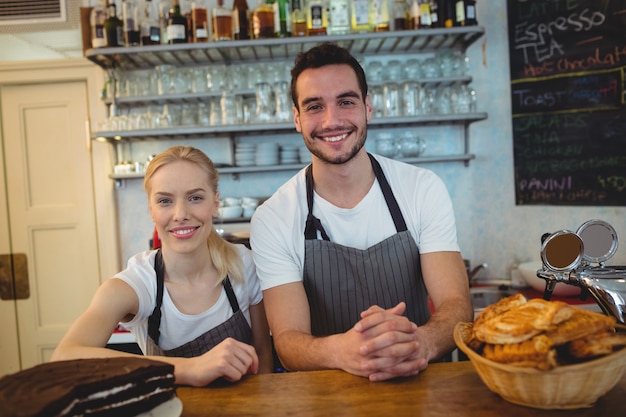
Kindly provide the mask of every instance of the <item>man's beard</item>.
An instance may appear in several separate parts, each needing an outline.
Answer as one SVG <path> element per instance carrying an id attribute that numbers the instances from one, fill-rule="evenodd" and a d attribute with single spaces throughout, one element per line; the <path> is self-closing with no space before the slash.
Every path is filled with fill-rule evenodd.
<path id="1" fill-rule="evenodd" d="M 347 162 L 354 158 L 364 146 L 366 140 L 367 134 L 367 127 L 363 127 L 357 141 L 348 153 L 341 154 L 331 158 L 318 149 L 313 147 L 308 144 L 314 141 L 305 142 L 305 144 L 311 153 L 319 159 L 329 164 L 339 165 Z M 315 137 L 315 134 L 311 135 Z"/>

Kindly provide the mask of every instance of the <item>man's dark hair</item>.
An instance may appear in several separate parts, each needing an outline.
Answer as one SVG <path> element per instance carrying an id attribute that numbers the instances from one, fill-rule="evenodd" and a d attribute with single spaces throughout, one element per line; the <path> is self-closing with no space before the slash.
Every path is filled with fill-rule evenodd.
<path id="1" fill-rule="evenodd" d="M 331 42 L 325 42 L 304 52 L 299 53 L 296 58 L 291 73 L 291 94 L 294 105 L 299 109 L 296 88 L 297 79 L 304 70 L 312 68 L 320 68 L 329 65 L 343 64 L 348 65 L 355 71 L 364 102 L 368 91 L 368 87 L 364 70 L 357 60 L 352 56 L 348 50 Z"/>

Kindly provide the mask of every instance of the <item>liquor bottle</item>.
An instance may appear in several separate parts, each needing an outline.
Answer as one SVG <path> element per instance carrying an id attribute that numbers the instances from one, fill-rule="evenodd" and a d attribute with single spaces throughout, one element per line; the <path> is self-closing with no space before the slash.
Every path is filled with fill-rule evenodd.
<path id="1" fill-rule="evenodd" d="M 307 14 L 307 28 L 309 36 L 327 35 L 327 18 L 326 7 L 323 0 L 309 0 L 306 10 Z"/>
<path id="2" fill-rule="evenodd" d="M 235 0 L 233 6 L 233 10 L 232 14 L 233 18 L 233 35 L 234 39 L 239 40 L 243 40 L 250 39 L 250 21 L 249 10 L 248 5 L 246 0 Z"/>
<path id="3" fill-rule="evenodd" d="M 161 30 L 160 25 L 156 16 L 156 11 L 151 0 L 144 0 L 144 6 L 143 13 L 140 23 L 141 45 L 153 45 L 161 43 Z"/>
<path id="4" fill-rule="evenodd" d="M 409 28 L 408 20 L 407 18 L 408 12 L 407 3 L 403 0 L 394 0 L 392 6 L 393 16 L 393 20 L 394 24 L 393 29 L 397 31 L 400 30 L 405 30 Z"/>
<path id="5" fill-rule="evenodd" d="M 439 3 L 440 20 L 442 19 L 441 27 L 449 28 L 454 26 L 456 21 L 456 0 L 444 0 Z"/>
<path id="6" fill-rule="evenodd" d="M 218 41 L 232 40 L 233 27 L 232 18 L 232 13 L 224 7 L 224 0 L 217 0 L 217 6 L 212 9 L 213 40 Z"/>
<path id="7" fill-rule="evenodd" d="M 191 9 L 192 4 L 192 0 L 179 0 L 180 11 L 181 15 L 185 18 L 186 24 L 187 43 L 192 43 L 193 41 L 192 18 Z"/>
<path id="8" fill-rule="evenodd" d="M 98 1 L 93 8 L 90 13 L 91 39 L 91 44 L 92 48 L 98 48 L 107 46 L 106 36 L 104 27 L 104 23 L 108 16 L 108 12 L 106 7 L 103 1 Z"/>
<path id="9" fill-rule="evenodd" d="M 459 0 L 455 2 L 455 17 L 454 26 L 464 26 L 465 24 L 465 4 L 464 0 Z"/>
<path id="10" fill-rule="evenodd" d="M 157 12 L 159 21 L 161 36 L 161 44 L 169 44 L 167 29 L 169 19 L 170 7 L 172 5 L 167 2 L 161 0 L 157 0 Z"/>
<path id="11" fill-rule="evenodd" d="M 136 46 L 140 44 L 139 17 L 139 9 L 137 4 L 131 0 L 123 0 L 122 5 L 122 15 L 124 38 L 126 46 Z"/>
<path id="12" fill-rule="evenodd" d="M 369 4 L 369 0 L 351 0 L 351 30 L 353 33 L 370 32 L 372 30 L 370 18 Z"/>
<path id="13" fill-rule="evenodd" d="M 257 6 L 252 13 L 253 21 L 253 36 L 255 39 L 272 38 L 274 37 L 274 14 L 272 4 L 268 3 L 263 0 L 257 0 Z"/>
<path id="14" fill-rule="evenodd" d="M 477 25 L 476 8 L 476 0 L 464 0 L 464 14 L 465 20 L 463 26 L 472 26 Z"/>
<path id="15" fill-rule="evenodd" d="M 291 37 L 291 8 L 289 0 L 275 0 L 273 4 L 274 22 L 275 37 Z"/>
<path id="16" fill-rule="evenodd" d="M 435 28 L 438 27 L 442 27 L 441 22 L 439 16 L 439 1 L 437 0 L 430 0 L 430 9 L 431 23 L 431 27 Z"/>
<path id="17" fill-rule="evenodd" d="M 108 13 L 107 18 L 104 23 L 104 27 L 106 39 L 106 47 L 117 47 L 124 46 L 123 39 L 123 23 L 117 16 L 115 2 L 109 1 L 107 5 Z"/>
<path id="18" fill-rule="evenodd" d="M 209 35 L 207 11 L 206 4 L 202 1 L 195 1 L 191 3 L 191 32 L 192 42 L 196 43 L 201 42 L 207 42 L 209 39 Z"/>
<path id="19" fill-rule="evenodd" d="M 299 37 L 308 36 L 306 18 L 306 14 L 302 6 L 302 0 L 292 0 L 292 13 L 291 20 L 292 26 L 291 33 L 293 37 Z"/>
<path id="20" fill-rule="evenodd" d="M 419 0 L 419 19 L 417 28 L 430 28 L 432 24 L 430 4 L 430 0 Z"/>
<path id="21" fill-rule="evenodd" d="M 370 12 L 372 16 L 373 27 L 375 32 L 384 32 L 389 31 L 389 5 L 388 0 L 375 0 L 370 3 Z"/>
<path id="22" fill-rule="evenodd" d="M 329 0 L 328 19 L 328 26 L 327 31 L 329 35 L 345 34 L 350 33 L 351 28 L 350 11 L 350 4 L 349 0 Z"/>
<path id="23" fill-rule="evenodd" d="M 188 39 L 187 30 L 187 19 L 181 14 L 179 0 L 173 0 L 169 15 L 167 26 L 168 44 L 187 43 Z"/>

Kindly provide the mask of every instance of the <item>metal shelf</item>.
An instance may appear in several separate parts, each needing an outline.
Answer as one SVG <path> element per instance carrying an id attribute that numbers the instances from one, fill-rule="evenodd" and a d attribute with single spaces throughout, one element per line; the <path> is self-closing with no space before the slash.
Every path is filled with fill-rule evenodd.
<path id="1" fill-rule="evenodd" d="M 273 133 L 296 133 L 295 128 L 292 122 L 272 123 L 241 125 L 215 126 L 178 126 L 161 129 L 131 130 L 98 132 L 92 134 L 92 139 L 116 142 L 120 140 L 134 141 L 147 140 L 178 139 L 187 139 L 222 136 L 241 135 L 257 135 Z M 374 119 L 369 123 L 369 127 L 397 127 L 419 125 L 454 124 L 466 124 L 486 119 L 487 113 L 460 113 L 458 114 L 436 115 L 425 115 L 417 116 Z"/>
<path id="2" fill-rule="evenodd" d="M 296 171 L 301 169 L 309 164 L 300 163 L 298 164 L 286 164 L 258 166 L 249 166 L 241 167 L 237 166 L 227 167 L 222 167 L 218 168 L 218 172 L 222 175 L 227 174 L 239 175 L 240 174 L 249 174 L 265 172 L 290 171 Z M 437 155 L 409 158 L 394 158 L 397 160 L 412 164 L 447 162 L 463 162 L 466 164 L 477 157 L 473 154 L 460 154 L 458 155 Z M 120 188 L 125 180 L 129 180 L 144 179 L 144 173 L 130 173 L 128 174 L 110 174 L 109 178 L 116 181 L 116 187 Z"/>
<path id="3" fill-rule="evenodd" d="M 463 51 L 484 34 L 484 28 L 477 26 L 428 29 L 374 33 L 271 39 L 197 43 L 90 49 L 85 52 L 85 57 L 105 69 L 118 69 L 127 70 L 152 68 L 158 65 L 169 64 L 180 66 L 189 66 L 218 63 L 256 62 L 285 59 L 292 59 L 299 53 L 305 51 L 318 44 L 327 41 L 335 42 L 351 51 L 355 55 L 425 53 L 443 49 Z"/>
<path id="4" fill-rule="evenodd" d="M 344 47 L 359 58 L 382 55 L 400 55 L 430 53 L 443 50 L 463 52 L 484 34 L 484 29 L 478 26 L 462 27 L 326 36 L 181 44 L 91 49 L 85 52 L 86 58 L 114 75 L 118 72 L 149 69 L 165 64 L 188 67 L 217 64 L 230 64 L 293 60 L 297 54 L 323 42 L 334 42 Z M 233 140 L 240 136 L 296 133 L 293 122 L 219 126 L 178 126 L 162 129 L 154 129 L 92 132 L 92 139 L 112 142 L 173 139 L 196 139 L 225 136 Z M 464 153 L 457 155 L 445 155 L 398 159 L 413 164 L 444 162 L 464 162 L 466 167 L 475 156 L 469 152 L 469 124 L 488 118 L 487 113 L 472 113 L 437 115 L 427 115 L 373 119 L 368 125 L 372 128 L 405 127 L 420 125 L 461 125 L 464 130 Z M 175 103 L 200 103 L 218 95 L 212 92 L 156 96 L 134 97 L 120 97 L 104 100 L 105 104 L 129 108 L 148 105 Z M 262 172 L 291 171 L 301 169 L 305 164 L 242 167 L 231 166 L 219 168 L 220 173 L 236 175 Z M 469 84 L 472 80 L 470 75 L 455 77 L 443 77 L 417 80 L 422 84 L 436 87 L 457 84 Z M 111 174 L 117 186 L 121 186 L 125 179 L 143 178 L 143 174 Z M 255 92 L 243 89 L 239 94 L 252 96 Z"/>

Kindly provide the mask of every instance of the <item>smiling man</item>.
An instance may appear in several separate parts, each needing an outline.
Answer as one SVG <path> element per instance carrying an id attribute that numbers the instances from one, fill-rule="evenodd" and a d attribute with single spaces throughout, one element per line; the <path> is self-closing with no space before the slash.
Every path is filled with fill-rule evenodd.
<path id="1" fill-rule="evenodd" d="M 275 194 L 255 211 L 251 227 L 251 247 L 264 295 L 265 305 L 277 352 L 284 366 L 290 370 L 339 369 L 376 381 L 416 374 L 427 368 L 428 362 L 442 358 L 454 348 L 453 327 L 458 321 L 471 321 L 472 314 L 467 277 L 457 242 L 454 212 L 444 183 L 431 171 L 368 153 L 364 147 L 367 136 L 367 125 L 373 113 L 363 68 L 348 51 L 332 43 L 324 43 L 298 55 L 292 70 L 291 90 L 295 125 L 312 155 L 312 163 L 279 188 Z M 429 308 L 428 296 L 433 301 L 434 313 Z"/>

